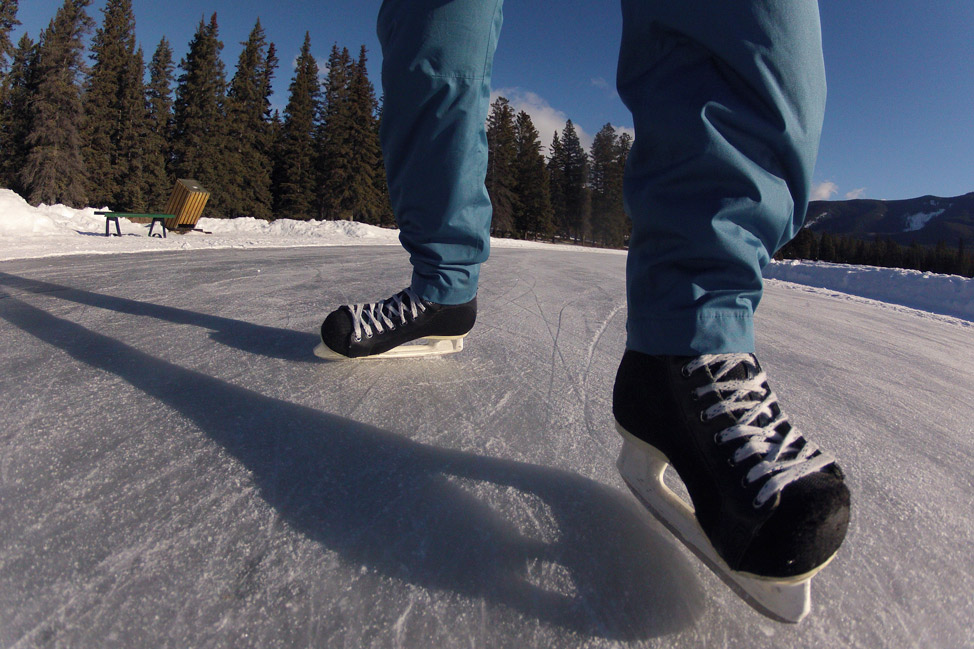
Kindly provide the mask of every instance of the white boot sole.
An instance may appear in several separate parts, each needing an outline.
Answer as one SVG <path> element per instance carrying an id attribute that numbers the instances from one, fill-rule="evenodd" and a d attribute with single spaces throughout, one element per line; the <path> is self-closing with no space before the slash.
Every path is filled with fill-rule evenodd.
<path id="1" fill-rule="evenodd" d="M 462 351 L 464 336 L 444 337 L 437 337 L 431 336 L 404 344 L 383 353 L 355 358 L 346 357 L 332 350 L 322 342 L 315 347 L 314 354 L 319 357 L 328 360 L 350 361 L 391 359 L 398 358 L 416 358 L 445 355 Z"/>

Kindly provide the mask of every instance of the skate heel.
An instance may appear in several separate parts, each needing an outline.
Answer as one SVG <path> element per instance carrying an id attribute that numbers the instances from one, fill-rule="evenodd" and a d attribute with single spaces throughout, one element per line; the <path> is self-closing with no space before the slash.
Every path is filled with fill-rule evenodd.
<path id="1" fill-rule="evenodd" d="M 810 582 L 812 573 L 786 580 L 770 579 L 731 570 L 716 552 L 696 520 L 693 508 L 665 485 L 663 477 L 669 462 L 660 451 L 630 434 L 617 421 L 616 426 L 624 441 L 617 465 L 623 479 L 632 492 L 651 514 L 747 603 L 761 613 L 773 619 L 788 623 L 798 623 L 810 612 Z"/>

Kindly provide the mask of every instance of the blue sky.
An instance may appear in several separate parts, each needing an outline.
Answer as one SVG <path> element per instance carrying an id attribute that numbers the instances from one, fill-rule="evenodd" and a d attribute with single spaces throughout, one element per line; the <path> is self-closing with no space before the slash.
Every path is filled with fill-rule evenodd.
<path id="1" fill-rule="evenodd" d="M 829 86 L 829 99 L 821 149 L 815 176 L 819 197 L 907 198 L 929 194 L 949 197 L 974 191 L 974 3 L 969 0 L 820 0 Z M 621 128 L 631 127 L 631 119 L 613 89 L 621 22 L 618 0 L 508 0 L 493 81 L 495 90 L 531 114 L 543 134 L 562 128 L 565 118 L 571 118 L 589 140 L 606 122 Z M 306 31 L 310 31 L 314 55 L 325 61 L 333 42 L 357 52 L 362 43 L 370 50 L 370 74 L 378 86 L 380 55 L 373 27 L 380 0 L 203 0 L 134 0 L 138 39 L 149 57 L 164 34 L 175 49 L 177 61 L 184 55 L 200 19 L 217 12 L 228 75 L 232 74 L 240 48 L 259 16 L 282 61 L 277 77 L 275 103 L 283 108 L 295 58 Z M 18 16 L 23 25 L 14 32 L 15 41 L 25 29 L 35 40 L 62 3 L 56 0 L 21 0 Z M 104 0 L 94 0 L 90 13 L 100 24 Z"/>

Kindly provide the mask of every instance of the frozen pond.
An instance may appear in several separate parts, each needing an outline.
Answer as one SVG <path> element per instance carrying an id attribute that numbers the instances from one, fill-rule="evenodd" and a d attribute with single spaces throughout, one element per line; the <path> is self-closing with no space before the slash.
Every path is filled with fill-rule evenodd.
<path id="1" fill-rule="evenodd" d="M 785 408 L 805 434 L 840 457 L 855 498 L 850 536 L 835 561 L 812 582 L 813 613 L 797 627 L 770 622 L 745 605 L 637 505 L 613 467 L 621 442 L 611 425 L 611 387 L 624 344 L 623 255 L 605 253 L 497 249 L 484 269 L 478 324 L 461 354 L 436 359 L 331 364 L 311 356 L 322 316 L 337 303 L 380 299 L 407 285 L 409 264 L 400 249 L 390 246 L 169 252 L 6 261 L 0 269 L 0 647 L 491 647 L 974 647 L 974 482 L 974 329 L 970 323 L 773 281 L 758 316 L 758 353 Z"/>

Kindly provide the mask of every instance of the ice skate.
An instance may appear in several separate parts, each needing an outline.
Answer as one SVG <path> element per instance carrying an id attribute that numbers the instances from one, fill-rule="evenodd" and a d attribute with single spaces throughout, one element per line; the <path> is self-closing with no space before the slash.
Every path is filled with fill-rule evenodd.
<path id="1" fill-rule="evenodd" d="M 321 327 L 321 341 L 313 352 L 319 357 L 332 360 L 405 358 L 435 356 L 458 352 L 463 349 L 463 339 L 473 326 L 476 318 L 476 298 L 462 305 L 442 305 L 421 299 L 412 289 L 408 288 L 380 302 L 342 306 L 328 315 Z"/>
<path id="2" fill-rule="evenodd" d="M 810 610 L 810 579 L 831 560 L 845 535 L 849 517 L 849 496 L 842 473 L 831 456 L 806 440 L 788 421 L 755 358 L 748 354 L 724 354 L 692 358 L 654 357 L 627 350 L 617 376 L 613 401 L 617 425 L 624 442 L 617 466 L 625 482 L 648 510 L 753 608 L 774 619 L 797 624 Z M 686 503 L 663 483 L 663 473 L 671 464 L 686 486 L 693 504 Z"/>

